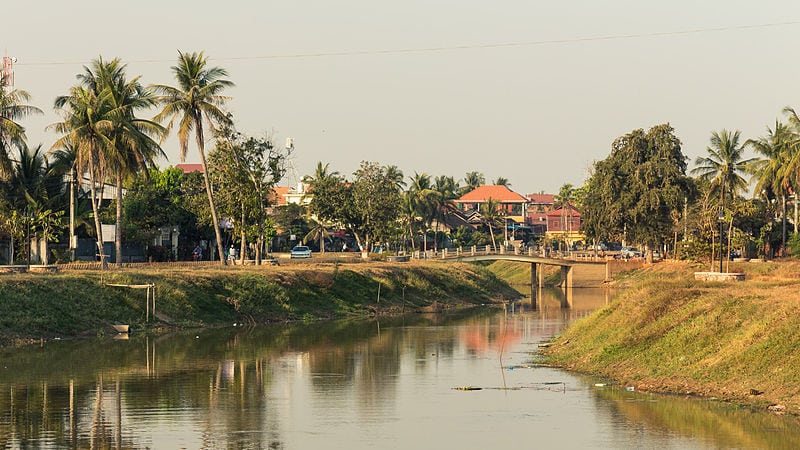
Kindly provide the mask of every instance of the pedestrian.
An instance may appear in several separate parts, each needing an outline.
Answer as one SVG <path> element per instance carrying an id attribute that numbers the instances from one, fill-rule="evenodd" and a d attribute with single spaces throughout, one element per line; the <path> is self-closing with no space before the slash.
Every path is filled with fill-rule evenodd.
<path id="1" fill-rule="evenodd" d="M 237 251 L 232 243 L 229 250 L 229 260 L 235 263 L 237 255 Z"/>
<path id="2" fill-rule="evenodd" d="M 201 245 L 197 244 L 193 251 L 193 259 L 196 263 L 196 261 L 201 261 L 202 259 L 202 250 Z"/>

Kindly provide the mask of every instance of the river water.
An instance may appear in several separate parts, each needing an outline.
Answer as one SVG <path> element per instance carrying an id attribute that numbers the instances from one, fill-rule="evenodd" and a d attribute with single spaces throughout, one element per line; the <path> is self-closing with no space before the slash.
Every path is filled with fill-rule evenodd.
<path id="1" fill-rule="evenodd" d="M 127 340 L 107 338 L 75 341 L 52 341 L 40 346 L 0 351 L 0 448 L 164 448 L 380 449 L 669 448 L 800 448 L 800 423 L 794 418 L 758 413 L 711 401 L 641 394 L 598 380 L 536 365 L 538 344 L 610 300 L 608 292 L 583 289 L 566 296 L 558 290 L 541 292 L 538 301 L 436 315 L 413 314 L 397 318 L 194 331 L 152 338 L 133 335 Z"/>

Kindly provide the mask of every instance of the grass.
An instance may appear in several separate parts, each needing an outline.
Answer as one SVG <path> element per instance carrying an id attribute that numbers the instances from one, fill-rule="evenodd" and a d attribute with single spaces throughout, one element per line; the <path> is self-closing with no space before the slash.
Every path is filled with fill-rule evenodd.
<path id="1" fill-rule="evenodd" d="M 435 301 L 444 306 L 478 304 L 516 296 L 513 290 L 490 271 L 474 265 L 430 262 L 415 262 L 401 265 L 375 262 L 369 264 L 337 265 L 321 263 L 252 267 L 182 267 L 112 270 L 102 274 L 96 271 L 72 271 L 54 274 L 5 274 L 0 277 L 0 343 L 45 338 L 104 333 L 112 323 L 126 323 L 138 328 L 212 326 L 244 321 L 258 323 L 377 314 L 425 306 Z M 158 321 L 153 324 L 145 324 L 145 290 L 111 287 L 106 284 L 151 284 L 156 284 Z M 377 295 L 379 283 L 381 288 L 380 304 Z"/>
<path id="2" fill-rule="evenodd" d="M 733 284 L 697 282 L 693 278 L 693 271 L 706 270 L 688 264 L 668 262 L 658 264 L 620 280 L 628 287 L 614 302 L 569 328 L 547 352 L 550 362 L 571 369 L 613 378 L 646 390 L 699 394 L 759 405 L 778 403 L 785 404 L 790 412 L 800 412 L 800 374 L 796 369 L 800 360 L 800 296 L 796 293 L 800 285 L 800 262 L 788 261 L 780 263 L 749 264 L 730 268 L 746 272 L 747 281 Z M 751 389 L 764 393 L 751 396 Z"/>

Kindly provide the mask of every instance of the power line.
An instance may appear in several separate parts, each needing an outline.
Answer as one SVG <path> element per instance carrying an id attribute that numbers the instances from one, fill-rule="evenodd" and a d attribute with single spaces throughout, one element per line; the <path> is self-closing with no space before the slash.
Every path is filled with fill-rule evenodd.
<path id="1" fill-rule="evenodd" d="M 284 54 L 239 56 L 208 58 L 214 61 L 238 61 L 331 57 L 350 56 L 383 55 L 419 53 L 431 53 L 466 50 L 534 46 L 543 46 L 592 42 L 635 39 L 698 34 L 742 30 L 769 28 L 800 25 L 800 21 L 784 21 L 771 23 L 700 28 L 694 29 L 644 33 L 625 34 L 572 38 L 543 40 L 469 44 L 446 46 L 391 49 L 361 50 Z M 88 63 L 84 61 L 40 61 L 42 62 L 17 63 L 18 66 L 44 66 L 67 65 L 82 65 Z M 125 61 L 136 63 L 172 63 L 173 59 L 142 59 Z"/>

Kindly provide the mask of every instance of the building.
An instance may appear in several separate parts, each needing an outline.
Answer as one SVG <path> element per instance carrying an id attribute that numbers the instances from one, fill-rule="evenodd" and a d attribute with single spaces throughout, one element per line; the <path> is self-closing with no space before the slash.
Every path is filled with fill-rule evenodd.
<path id="1" fill-rule="evenodd" d="M 501 209 L 506 215 L 507 220 L 518 225 L 524 225 L 527 212 L 527 208 L 528 200 L 524 197 L 504 185 L 483 185 L 465 194 L 454 202 L 459 210 L 468 213 L 471 211 L 479 211 L 481 205 L 487 203 L 490 199 L 500 204 Z"/>

